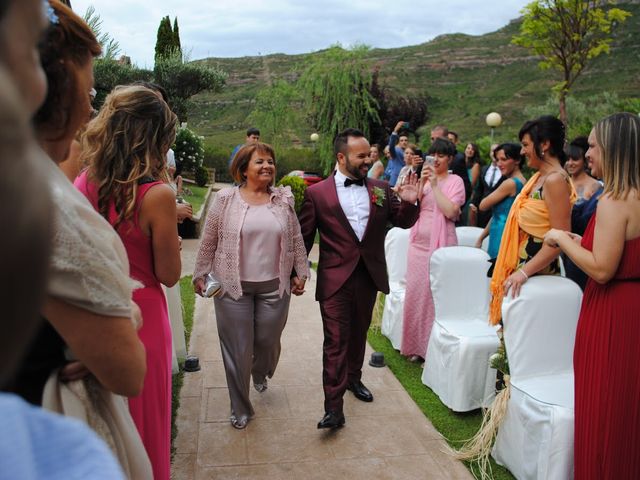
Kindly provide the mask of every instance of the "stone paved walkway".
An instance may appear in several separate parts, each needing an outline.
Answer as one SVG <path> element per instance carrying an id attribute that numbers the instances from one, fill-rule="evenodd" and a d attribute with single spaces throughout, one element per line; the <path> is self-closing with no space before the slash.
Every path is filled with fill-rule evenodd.
<path id="1" fill-rule="evenodd" d="M 363 381 L 376 397 L 373 403 L 359 402 L 348 391 L 345 397 L 346 427 L 336 431 L 317 430 L 316 425 L 324 412 L 321 370 L 323 333 L 319 308 L 314 299 L 315 280 L 312 276 L 305 295 L 292 299 L 288 323 L 283 333 L 281 361 L 267 391 L 261 394 L 252 389 L 251 398 L 256 414 L 245 430 L 235 430 L 229 423 L 229 400 L 217 333 L 212 300 L 197 297 L 193 331 L 189 352 L 199 356 L 202 368 L 200 372 L 185 374 L 177 423 L 179 431 L 175 445 L 177 450 L 172 467 L 172 479 L 350 479 L 472 479 L 464 466 L 443 453 L 445 441 L 420 411 L 388 368 L 363 367 Z M 196 240 L 186 240 L 183 245 L 184 274 L 192 273 Z M 366 359 L 372 351 L 368 346 Z"/>

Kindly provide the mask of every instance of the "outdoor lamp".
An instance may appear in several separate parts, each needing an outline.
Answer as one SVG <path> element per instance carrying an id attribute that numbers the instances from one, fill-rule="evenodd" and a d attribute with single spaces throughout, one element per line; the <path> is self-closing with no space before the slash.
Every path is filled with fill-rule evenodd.
<path id="1" fill-rule="evenodd" d="M 495 112 L 490 112 L 486 117 L 486 123 L 491 129 L 491 142 L 493 143 L 494 130 L 495 128 L 500 126 L 502 122 L 502 118 L 501 118 L 500 114 L 499 114 Z"/>

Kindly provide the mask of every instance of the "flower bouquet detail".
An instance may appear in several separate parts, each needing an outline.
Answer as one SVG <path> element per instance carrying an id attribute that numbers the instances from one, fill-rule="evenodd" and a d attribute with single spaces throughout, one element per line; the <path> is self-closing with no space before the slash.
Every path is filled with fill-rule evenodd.
<path id="1" fill-rule="evenodd" d="M 383 204 L 386 197 L 385 196 L 385 192 L 382 188 L 378 187 L 373 187 L 371 197 L 371 201 L 376 205 L 381 207 Z"/>

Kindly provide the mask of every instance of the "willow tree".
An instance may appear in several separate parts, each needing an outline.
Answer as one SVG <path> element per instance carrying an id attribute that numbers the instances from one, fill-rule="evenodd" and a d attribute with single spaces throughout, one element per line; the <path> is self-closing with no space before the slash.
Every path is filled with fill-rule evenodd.
<path id="1" fill-rule="evenodd" d="M 319 148 L 320 157 L 326 174 L 334 167 L 336 161 L 333 155 L 333 140 L 336 134 L 346 128 L 358 128 L 368 136 L 370 125 L 374 122 L 379 122 L 377 102 L 369 90 L 372 78 L 372 71 L 365 57 L 370 47 L 360 45 L 344 50 L 340 45 L 336 45 L 311 57 L 297 84 L 304 98 L 305 106 L 314 127 L 320 135 Z"/>
<path id="2" fill-rule="evenodd" d="M 287 144 L 295 129 L 301 122 L 300 108 L 301 97 L 295 86 L 283 80 L 278 80 L 260 90 L 256 96 L 255 106 L 248 118 L 250 124 L 259 126 L 262 136 L 270 142 L 276 149 Z"/>
<path id="3" fill-rule="evenodd" d="M 566 99 L 573 85 L 587 66 L 590 60 L 604 53 L 609 53 L 612 40 L 612 30 L 616 24 L 624 21 L 631 13 L 618 8 L 609 7 L 611 0 L 536 0 L 526 6 L 522 12 L 524 16 L 519 35 L 513 37 L 513 43 L 529 49 L 542 57 L 539 66 L 543 69 L 554 69 L 561 72 L 562 80 L 552 88 L 558 93 L 560 118 L 566 125 L 567 119 Z"/>

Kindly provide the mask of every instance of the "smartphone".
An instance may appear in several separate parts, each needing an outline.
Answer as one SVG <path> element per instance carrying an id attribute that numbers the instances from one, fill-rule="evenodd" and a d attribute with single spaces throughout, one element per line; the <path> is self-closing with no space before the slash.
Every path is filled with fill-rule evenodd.
<path id="1" fill-rule="evenodd" d="M 408 122 L 404 122 L 403 124 L 403 128 L 405 129 L 409 129 L 410 127 L 410 123 Z"/>
<path id="2" fill-rule="evenodd" d="M 432 166 L 434 165 L 435 157 L 430 155 L 426 155 L 424 159 L 424 162 L 429 165 Z"/>
<path id="3" fill-rule="evenodd" d="M 418 178 L 419 178 L 421 174 L 424 161 L 424 159 L 423 152 L 419 149 L 415 149 L 414 154 L 414 155 L 419 156 L 422 161 L 419 165 L 418 164 L 415 171 Z"/>

